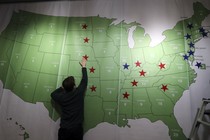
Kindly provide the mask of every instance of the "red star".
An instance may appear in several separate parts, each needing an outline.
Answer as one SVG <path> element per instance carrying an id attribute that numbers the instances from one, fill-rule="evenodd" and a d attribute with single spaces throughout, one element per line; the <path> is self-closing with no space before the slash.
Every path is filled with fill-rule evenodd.
<path id="1" fill-rule="evenodd" d="M 83 24 L 82 27 L 82 29 L 87 29 L 88 26 L 85 24 Z"/>
<path id="2" fill-rule="evenodd" d="M 162 63 L 162 61 L 159 65 L 160 69 L 165 68 L 165 64 Z"/>
<path id="3" fill-rule="evenodd" d="M 136 64 L 136 67 L 140 67 L 141 62 L 138 61 L 134 64 Z"/>
<path id="4" fill-rule="evenodd" d="M 127 93 L 129 92 L 125 92 L 124 94 L 123 92 L 123 98 L 127 98 L 127 100 L 129 95 L 131 95 Z"/>
<path id="5" fill-rule="evenodd" d="M 146 71 L 145 73 L 142 69 L 142 71 L 139 71 L 140 75 L 141 76 L 145 76 Z"/>
<path id="6" fill-rule="evenodd" d="M 93 65 L 90 69 L 89 67 L 90 73 L 94 73 L 95 69 L 93 67 Z"/>
<path id="7" fill-rule="evenodd" d="M 134 80 L 132 83 L 131 81 L 132 85 L 133 86 L 137 86 L 137 84 L 138 82 Z"/>
<path id="8" fill-rule="evenodd" d="M 85 55 L 85 56 L 82 57 L 85 58 L 87 61 L 89 57 L 90 56 Z"/>
<path id="9" fill-rule="evenodd" d="M 86 38 L 84 38 L 84 43 L 89 43 L 87 42 L 91 39 L 88 39 L 86 36 Z"/>
<path id="10" fill-rule="evenodd" d="M 96 91 L 96 88 L 93 84 L 90 88 L 91 90 L 91 92 Z"/>
<path id="11" fill-rule="evenodd" d="M 162 88 L 161 89 L 165 92 L 167 89 L 168 91 L 167 85 L 163 85 L 162 83 Z"/>

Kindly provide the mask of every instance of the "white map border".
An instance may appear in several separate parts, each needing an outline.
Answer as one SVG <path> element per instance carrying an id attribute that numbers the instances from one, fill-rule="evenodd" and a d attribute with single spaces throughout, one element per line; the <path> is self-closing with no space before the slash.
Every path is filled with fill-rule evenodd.
<path id="1" fill-rule="evenodd" d="M 146 30 L 144 31 L 151 36 L 152 40 L 151 46 L 157 44 L 163 40 L 162 32 L 173 27 L 180 19 L 180 16 L 189 17 L 192 15 L 193 11 L 192 6 L 193 0 L 183 1 L 185 0 L 159 0 L 158 3 L 160 4 L 154 4 L 154 1 L 148 1 L 146 0 L 142 1 L 126 0 L 110 1 L 112 0 L 103 1 L 97 0 L 99 1 L 79 2 L 70 3 L 66 2 L 53 2 L 51 3 L 45 2 L 33 4 L 28 3 L 26 4 L 14 4 L 9 6 L 9 10 L 5 5 L 0 5 L 0 13 L 1 21 L 6 21 L 1 23 L 0 28 L 0 32 L 5 28 L 11 17 L 12 16 L 3 16 L 6 14 L 12 15 L 12 11 L 15 9 L 20 9 L 42 14 L 64 16 L 95 16 L 99 15 L 103 17 L 112 18 L 118 17 L 115 23 L 119 22 L 123 20 L 128 23 L 135 21 L 141 23 L 141 26 Z M 196 79 L 196 83 L 191 85 L 189 90 L 185 91 L 183 96 L 177 103 L 175 107 L 175 115 L 178 120 L 179 124 L 184 128 L 189 128 L 189 126 L 193 121 L 193 117 L 201 103 L 200 99 L 204 97 L 209 97 L 208 91 L 210 91 L 209 84 L 209 79 L 206 78 L 206 75 L 210 73 L 208 69 L 204 71 L 197 70 L 198 75 Z M 200 1 L 210 10 L 210 3 L 206 0 Z M 164 8 L 161 8 L 161 2 L 164 6 L 166 4 L 170 7 L 170 11 L 164 11 Z M 143 6 L 141 8 L 137 7 L 133 7 L 130 10 L 129 8 L 133 1 L 136 3 L 131 6 L 139 6 L 136 2 Z M 33 106 L 38 106 L 39 109 L 45 107 L 39 103 Z M 199 94 L 195 91 L 199 88 L 204 88 Z M 184 129 L 184 133 L 188 136 L 190 130 Z M 142 120 L 145 124 L 146 119 L 142 119 L 136 120 L 139 124 Z M 89 10 L 88 7 L 94 6 L 98 8 Z M 190 115 L 185 111 L 189 109 L 192 111 Z M 67 10 L 61 10 L 58 8 L 57 12 L 56 7 L 61 7 Z M 205 64 L 210 66 L 210 62 L 206 60 Z M 186 106 L 186 101 L 188 104 L 192 102 L 192 106 Z M 147 17 L 159 17 L 152 20 Z M 4 95 L 1 97 L 2 92 L 0 92 L 0 98 L 6 98 Z M 203 57 L 209 58 L 208 53 Z M 191 123 L 185 122 L 186 119 L 190 121 Z M 111 7 L 113 10 L 106 10 Z M 76 11 L 80 11 L 80 15 L 79 15 Z M 206 52 L 210 53 L 210 48 Z M 132 124 L 133 120 L 128 122 Z M 119 4 L 127 5 L 126 7 Z M 156 123 L 152 123 L 149 125 L 153 125 Z M 180 9 L 177 13 L 177 8 Z M 55 8 L 49 8 L 54 6 Z M 119 7 L 125 7 L 123 9 Z M 149 13 L 146 16 L 145 13 Z M 99 130 L 101 127 L 99 124 Z M 151 130 L 146 130 L 149 132 Z M 0 111 L 2 106 L 1 104 Z M 58 125 L 58 121 L 56 124 Z M 2 135 L 0 132 L 0 136 Z M 188 118 L 191 117 L 191 119 Z"/>

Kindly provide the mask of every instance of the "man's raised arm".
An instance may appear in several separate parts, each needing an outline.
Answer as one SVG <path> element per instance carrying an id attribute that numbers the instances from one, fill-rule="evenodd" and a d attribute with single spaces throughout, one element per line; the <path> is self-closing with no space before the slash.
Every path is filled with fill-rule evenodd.
<path id="1" fill-rule="evenodd" d="M 88 81 L 87 73 L 86 64 L 87 60 L 84 58 L 82 58 L 82 62 L 81 60 L 80 64 L 82 68 L 82 78 L 79 86 L 81 86 L 86 89 Z"/>

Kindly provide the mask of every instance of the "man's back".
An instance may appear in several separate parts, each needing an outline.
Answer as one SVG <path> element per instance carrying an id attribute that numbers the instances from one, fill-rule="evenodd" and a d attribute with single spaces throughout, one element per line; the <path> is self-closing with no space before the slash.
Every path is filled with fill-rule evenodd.
<path id="1" fill-rule="evenodd" d="M 51 95 L 52 99 L 57 103 L 60 105 L 62 113 L 61 116 L 61 122 L 60 124 L 61 128 L 68 128 L 68 129 L 73 127 L 76 125 L 82 125 L 84 116 L 84 96 L 87 86 L 87 73 L 86 68 L 82 68 L 82 75 L 83 75 L 80 83 L 78 87 L 73 89 L 72 91 L 67 92 L 61 87 L 54 91 Z"/>
<path id="2" fill-rule="evenodd" d="M 75 84 L 74 77 L 71 76 L 66 78 L 63 82 L 61 87 L 52 92 L 51 95 L 52 99 L 58 104 L 60 105 L 61 109 L 61 117 L 60 128 L 58 132 L 58 140 L 82 140 L 83 138 L 83 128 L 84 108 L 84 97 L 87 86 L 88 80 L 86 66 L 86 61 L 87 61 L 84 57 L 80 63 L 82 67 L 82 78 L 78 87 L 76 88 L 75 89 Z"/>

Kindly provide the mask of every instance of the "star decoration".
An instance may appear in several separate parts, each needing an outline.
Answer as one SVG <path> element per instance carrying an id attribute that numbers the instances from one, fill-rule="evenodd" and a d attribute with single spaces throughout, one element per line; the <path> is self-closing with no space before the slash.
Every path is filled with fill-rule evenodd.
<path id="1" fill-rule="evenodd" d="M 137 84 L 138 82 L 134 80 L 132 83 L 131 81 L 132 85 L 133 86 L 137 86 Z"/>
<path id="2" fill-rule="evenodd" d="M 128 69 L 129 65 L 126 63 L 122 66 L 124 66 L 124 69 Z"/>
<path id="3" fill-rule="evenodd" d="M 184 60 L 188 60 L 189 56 L 188 57 L 185 53 L 185 55 L 183 55 Z"/>
<path id="4" fill-rule="evenodd" d="M 200 26 L 199 31 L 201 33 L 205 32 L 205 30 L 202 26 L 201 28 Z"/>
<path id="5" fill-rule="evenodd" d="M 206 31 L 202 26 L 201 28 L 200 26 L 199 31 L 203 37 L 208 37 L 208 33 L 210 32 Z"/>
<path id="6" fill-rule="evenodd" d="M 194 55 L 194 51 L 190 50 L 188 52 L 190 57 L 190 55 Z"/>
<path id="7" fill-rule="evenodd" d="M 207 32 L 203 32 L 202 35 L 204 37 L 208 37 L 208 33 Z"/>
<path id="8" fill-rule="evenodd" d="M 189 48 L 194 48 L 194 43 L 190 42 L 188 45 L 191 47 Z"/>
<path id="9" fill-rule="evenodd" d="M 192 23 L 188 23 L 187 28 L 192 29 L 193 28 L 193 24 Z"/>
<path id="10" fill-rule="evenodd" d="M 146 71 L 145 73 L 142 69 L 142 71 L 139 71 L 140 75 L 141 76 L 145 76 Z"/>
<path id="11" fill-rule="evenodd" d="M 89 43 L 87 42 L 91 39 L 88 39 L 86 36 L 86 38 L 84 38 L 84 43 Z"/>
<path id="12" fill-rule="evenodd" d="M 82 57 L 85 58 L 87 61 L 89 57 L 90 56 L 85 55 Z"/>
<path id="13" fill-rule="evenodd" d="M 96 86 L 92 85 L 90 88 L 91 90 L 91 92 L 96 91 Z"/>
<path id="14" fill-rule="evenodd" d="M 199 69 L 201 66 L 201 62 L 196 62 L 196 63 L 195 67 L 196 65 Z"/>
<path id="15" fill-rule="evenodd" d="M 94 73 L 95 69 L 93 67 L 93 65 L 90 69 L 89 67 L 90 73 Z"/>
<path id="16" fill-rule="evenodd" d="M 127 100 L 130 94 L 127 92 L 126 91 L 123 95 L 123 98 L 127 98 Z"/>
<path id="17" fill-rule="evenodd" d="M 167 85 L 163 85 L 162 83 L 162 88 L 161 89 L 165 92 L 167 89 L 168 91 Z"/>
<path id="18" fill-rule="evenodd" d="M 88 26 L 85 24 L 83 24 L 82 27 L 82 29 L 87 29 Z"/>
<path id="19" fill-rule="evenodd" d="M 186 39 L 191 39 L 191 35 L 187 33 L 187 35 L 185 35 Z"/>
<path id="20" fill-rule="evenodd" d="M 136 67 L 140 67 L 141 62 L 138 61 L 134 64 L 136 64 Z"/>
<path id="21" fill-rule="evenodd" d="M 159 65 L 160 69 L 164 69 L 163 68 L 165 69 L 165 64 L 162 63 L 162 61 Z"/>

